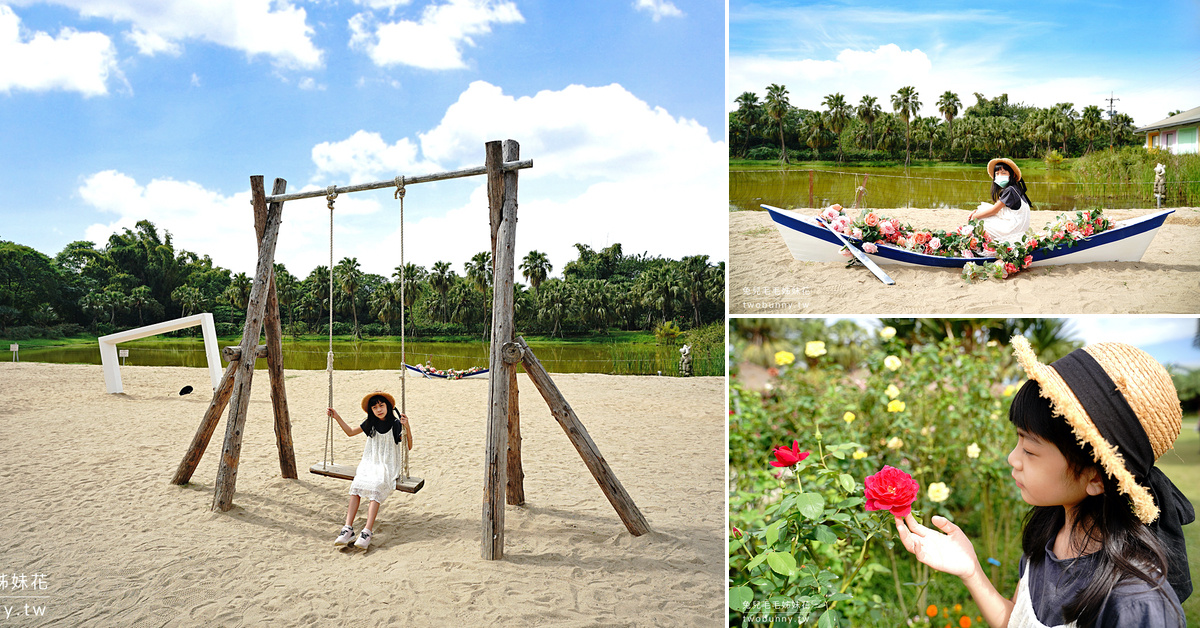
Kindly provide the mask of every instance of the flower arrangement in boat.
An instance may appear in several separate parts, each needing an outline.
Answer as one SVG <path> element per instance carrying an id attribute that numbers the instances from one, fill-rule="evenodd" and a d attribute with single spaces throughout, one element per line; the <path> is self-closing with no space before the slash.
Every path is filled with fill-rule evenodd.
<path id="1" fill-rule="evenodd" d="M 1051 250 L 1073 246 L 1083 238 L 1114 228 L 1113 222 L 1103 215 L 1103 210 L 1099 208 L 1058 215 L 1042 232 L 1029 231 L 1017 242 L 997 241 L 987 234 L 982 221 L 975 220 L 952 231 L 915 229 L 910 225 L 871 210 L 862 210 L 856 219 L 849 218 L 840 205 L 835 204 L 821 212 L 821 217 L 830 227 L 848 237 L 861 241 L 866 252 L 873 253 L 881 246 L 889 246 L 927 255 L 963 258 L 994 258 L 965 263 L 962 276 L 969 282 L 991 278 L 1004 279 L 1026 268 L 1032 263 L 1033 253 L 1038 250 Z"/>

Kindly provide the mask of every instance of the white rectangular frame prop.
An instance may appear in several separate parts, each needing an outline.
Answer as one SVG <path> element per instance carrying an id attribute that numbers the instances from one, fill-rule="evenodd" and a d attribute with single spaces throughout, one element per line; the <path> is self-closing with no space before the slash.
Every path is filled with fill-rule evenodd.
<path id="1" fill-rule="evenodd" d="M 123 393 L 123 387 L 116 344 L 125 342 L 197 325 L 201 326 L 213 390 L 217 388 L 222 375 L 222 364 L 212 313 L 202 313 L 103 336 L 98 339 L 107 393 Z"/>

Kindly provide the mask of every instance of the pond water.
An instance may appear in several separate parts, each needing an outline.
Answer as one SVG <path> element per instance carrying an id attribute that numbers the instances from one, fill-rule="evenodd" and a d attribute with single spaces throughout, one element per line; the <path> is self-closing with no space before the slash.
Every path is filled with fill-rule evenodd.
<path id="1" fill-rule="evenodd" d="M 977 165 L 968 167 L 920 168 L 843 167 L 808 170 L 731 170 L 729 174 L 730 210 L 760 210 L 760 203 L 784 208 L 825 207 L 837 202 L 848 208 L 853 207 L 856 187 L 865 185 L 866 191 L 858 206 L 882 209 L 914 207 L 972 209 L 991 196 L 985 168 Z M 1086 186 L 1076 183 L 1068 171 L 1045 171 L 1026 175 L 1029 196 L 1036 209 L 1061 212 L 1094 207 L 1111 208 L 1134 208 L 1153 207 L 1153 200 L 1146 201 L 1144 195 L 1149 192 L 1152 184 Z"/>
<path id="2" fill-rule="evenodd" d="M 678 347 L 636 344 L 566 343 L 529 342 L 538 359 L 549 372 L 572 373 L 656 374 L 677 375 L 680 355 Z M 483 342 L 455 343 L 408 342 L 405 346 L 405 361 L 411 365 L 430 363 L 439 370 L 451 369 L 464 370 L 474 366 L 487 367 L 489 344 Z M 191 340 L 142 342 L 136 341 L 119 344 L 117 349 L 129 349 L 129 357 L 123 361 L 128 365 L 206 367 L 206 359 L 202 339 Z M 401 350 L 399 342 L 334 342 L 335 369 L 357 370 L 398 369 L 401 362 Z M 57 363 L 100 364 L 98 344 L 21 349 L 18 356 L 21 361 Z M 326 368 L 327 342 L 292 342 L 283 343 L 284 369 L 322 370 Z M 696 375 L 723 375 L 723 355 L 703 356 L 693 351 L 693 370 Z M 266 369 L 266 359 L 257 359 L 255 368 Z M 229 341 L 220 343 L 222 347 L 235 344 Z"/>

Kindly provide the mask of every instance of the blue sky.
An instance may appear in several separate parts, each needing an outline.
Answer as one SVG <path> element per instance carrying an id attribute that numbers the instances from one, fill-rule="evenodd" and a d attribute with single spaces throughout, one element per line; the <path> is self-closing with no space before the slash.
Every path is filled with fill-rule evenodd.
<path id="1" fill-rule="evenodd" d="M 936 101 L 947 90 L 957 93 L 964 108 L 975 103 L 975 91 L 990 99 L 1007 92 L 1010 101 L 1043 107 L 1070 101 L 1079 112 L 1088 104 L 1107 109 L 1106 97 L 1115 92 L 1115 110 L 1130 114 L 1139 126 L 1158 121 L 1171 111 L 1200 107 L 1200 4 L 1192 0 L 1169 0 L 1153 3 L 1074 1 L 1015 1 L 998 3 L 845 1 L 841 2 L 787 2 L 767 0 L 730 0 L 729 66 L 725 110 L 735 110 L 734 98 L 748 90 L 763 97 L 767 86 L 775 82 L 788 88 L 793 106 L 819 110 L 824 96 L 839 92 L 856 106 L 864 95 L 874 96 L 885 110 L 890 112 L 890 97 L 901 86 L 914 85 L 924 106 L 920 115 L 938 115 Z"/>
<path id="2" fill-rule="evenodd" d="M 52 256 L 74 239 L 103 243 L 109 234 L 145 218 L 172 233 L 176 247 L 212 256 L 216 264 L 252 274 L 254 241 L 248 187 L 253 174 L 286 178 L 289 192 L 482 165 L 485 140 L 514 138 L 535 168 L 521 172 L 517 255 L 536 249 L 548 253 L 557 275 L 581 242 L 598 249 L 619 241 L 627 254 L 727 256 L 723 78 L 724 3 L 712 0 L 627 0 L 611 3 L 509 0 L 0 0 L 0 189 L 0 238 L 26 244 Z M 406 197 L 405 259 L 427 266 L 446 259 L 461 273 L 464 260 L 489 247 L 484 177 L 412 186 Z M 357 256 L 366 271 L 389 275 L 398 262 L 398 208 L 389 190 L 341 196 L 337 202 L 334 257 Z M 301 276 L 328 259 L 328 212 L 322 199 L 286 203 L 276 259 Z"/>

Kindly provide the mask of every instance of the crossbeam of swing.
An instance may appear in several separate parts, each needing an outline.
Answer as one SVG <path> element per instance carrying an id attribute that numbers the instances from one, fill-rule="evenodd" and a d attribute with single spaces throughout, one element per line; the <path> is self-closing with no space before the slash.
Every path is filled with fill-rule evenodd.
<path id="1" fill-rule="evenodd" d="M 487 173 L 486 165 L 460 170 L 404 177 L 403 182 L 406 186 L 413 184 L 446 180 L 465 177 L 483 175 Z M 396 178 L 387 180 L 332 188 L 335 194 L 350 193 L 396 187 Z M 275 195 L 265 197 L 268 203 L 274 203 L 311 198 L 326 197 L 330 191 L 326 189 Z M 533 159 L 511 162 L 502 163 L 502 171 L 510 171 L 529 168 L 533 167 Z"/>

